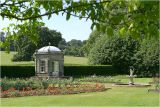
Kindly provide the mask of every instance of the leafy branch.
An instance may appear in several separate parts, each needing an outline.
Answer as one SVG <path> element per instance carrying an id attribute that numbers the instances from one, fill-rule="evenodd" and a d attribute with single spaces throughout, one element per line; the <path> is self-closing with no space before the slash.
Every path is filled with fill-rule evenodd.
<path id="1" fill-rule="evenodd" d="M 103 3 L 112 2 L 109 0 L 105 1 L 95 2 L 83 4 L 75 6 L 68 6 L 67 8 L 63 8 L 58 10 L 55 10 L 50 12 L 50 11 L 43 14 L 34 15 L 34 14 L 28 17 L 21 17 L 18 15 L 13 14 L 9 13 L 5 13 L 5 11 L 3 14 L 3 10 L 0 14 L 0 15 L 4 17 L 15 18 L 15 19 L 23 21 L 24 20 L 34 19 L 39 18 L 45 16 L 51 15 L 52 14 L 61 12 L 65 12 L 69 10 L 72 10 L 78 8 L 87 6 L 92 5 L 90 6 L 94 5 L 103 4 Z M 1 7 L 2 7 L 6 5 L 9 6 L 7 5 L 11 5 L 20 4 L 25 2 L 27 1 L 23 1 L 15 3 L 14 2 L 11 4 L 6 4 L 6 2 L 5 2 L 1 4 L 0 3 Z M 77 15 L 76 17 L 78 17 Z"/>

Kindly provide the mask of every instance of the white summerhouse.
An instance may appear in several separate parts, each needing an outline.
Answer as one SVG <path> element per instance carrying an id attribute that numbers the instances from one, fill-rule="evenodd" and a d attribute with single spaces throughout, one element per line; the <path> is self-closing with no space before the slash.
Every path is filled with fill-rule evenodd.
<path id="1" fill-rule="evenodd" d="M 43 47 L 36 51 L 34 55 L 35 55 L 35 75 L 39 77 L 63 77 L 64 75 L 64 56 L 60 49 L 54 46 L 49 46 L 51 45 Z"/>

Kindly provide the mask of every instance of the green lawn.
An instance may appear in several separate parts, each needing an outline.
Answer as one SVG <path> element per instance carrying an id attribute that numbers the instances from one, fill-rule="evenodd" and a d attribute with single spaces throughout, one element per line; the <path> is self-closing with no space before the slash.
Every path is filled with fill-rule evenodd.
<path id="1" fill-rule="evenodd" d="M 138 88 L 116 87 L 112 87 L 112 88 L 106 91 L 102 92 L 87 93 L 70 95 L 62 95 L 44 96 L 39 96 L 27 97 L 11 98 L 7 98 L 1 99 L 1 101 L 2 107 L 5 106 L 13 106 L 17 107 L 26 106 L 153 106 L 151 107 L 156 106 L 158 107 L 159 103 L 159 95 L 156 93 L 147 92 L 147 89 L 149 88 Z"/>
<path id="2" fill-rule="evenodd" d="M 30 65 L 28 66 L 33 65 L 34 65 L 34 61 L 28 61 L 14 62 L 11 61 L 12 58 L 15 53 L 16 52 L 10 52 L 10 54 L 6 53 L 2 51 L 0 51 L 1 61 L 0 60 L 0 65 L 23 65 L 21 66 L 26 65 L 24 66 Z M 64 64 L 67 65 L 87 65 L 88 61 L 88 59 L 84 57 L 76 57 L 68 56 L 64 56 Z"/>
<path id="3" fill-rule="evenodd" d="M 30 96 L 26 97 L 8 98 L 2 98 L 1 101 L 2 107 L 7 106 L 11 106 L 20 107 L 25 105 L 26 106 L 148 106 L 155 107 L 153 106 L 159 107 L 160 102 L 160 97 L 158 93 L 148 92 L 148 89 L 154 88 L 152 87 L 145 87 L 141 88 L 135 87 L 115 87 L 110 83 L 105 83 L 105 86 L 112 89 L 102 92 L 84 93 L 83 94 L 63 95 L 42 96 Z M 137 82 L 142 83 L 146 83 L 153 80 L 150 78 L 135 78 L 135 83 Z M 126 80 L 125 80 L 126 82 L 128 81 Z M 118 77 L 113 77 L 116 78 Z"/>
<path id="4" fill-rule="evenodd" d="M 1 105 L 2 107 L 7 106 L 13 106 L 17 107 L 28 106 L 54 106 L 113 106 L 149 106 L 151 107 L 156 106 L 158 107 L 160 103 L 159 100 L 160 97 L 158 93 L 148 92 L 147 90 L 152 87 L 144 88 L 124 87 L 113 87 L 111 84 L 107 83 L 104 86 L 112 88 L 108 90 L 103 92 L 98 92 L 88 93 L 69 95 L 63 95 L 43 96 L 30 96 L 26 97 L 8 98 L 1 98 Z M 34 65 L 34 61 L 26 62 L 12 62 L 11 59 L 15 53 L 11 51 L 10 55 L 3 52 L 0 53 L 1 59 L 1 65 Z M 88 60 L 86 59 L 88 58 L 80 57 L 75 57 L 65 56 L 64 60 L 65 65 L 87 65 Z M 152 79 L 150 78 L 135 78 L 135 83 L 147 83 L 152 81 Z M 120 79 L 122 83 L 123 82 L 128 83 L 128 78 L 125 77 L 127 76 L 116 76 L 112 78 Z"/>
<path id="5" fill-rule="evenodd" d="M 118 80 L 119 78 L 120 82 L 124 83 L 128 83 L 129 81 L 129 77 L 128 79 L 127 75 L 120 75 L 112 77 Z M 134 82 L 137 83 L 148 83 L 152 81 L 154 81 L 150 78 L 134 78 Z"/>

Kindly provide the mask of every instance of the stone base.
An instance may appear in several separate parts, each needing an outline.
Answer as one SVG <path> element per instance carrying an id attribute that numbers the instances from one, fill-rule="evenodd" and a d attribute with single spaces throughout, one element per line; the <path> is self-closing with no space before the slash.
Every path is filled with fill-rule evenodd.
<path id="1" fill-rule="evenodd" d="M 53 76 L 49 76 L 49 78 L 58 78 L 69 79 L 73 77 L 70 76 L 61 76 L 57 77 Z"/>
<path id="2" fill-rule="evenodd" d="M 116 83 L 111 86 L 113 86 L 126 87 L 148 87 L 152 85 L 148 84 L 130 84 L 120 83 Z"/>
<path id="3" fill-rule="evenodd" d="M 160 93 L 160 89 L 148 89 L 148 92 L 155 92 Z"/>
<path id="4" fill-rule="evenodd" d="M 66 79 L 73 79 L 73 77 L 69 76 L 62 76 L 56 77 L 58 76 L 35 76 L 38 78 L 44 78 L 49 79 L 53 78 Z"/>

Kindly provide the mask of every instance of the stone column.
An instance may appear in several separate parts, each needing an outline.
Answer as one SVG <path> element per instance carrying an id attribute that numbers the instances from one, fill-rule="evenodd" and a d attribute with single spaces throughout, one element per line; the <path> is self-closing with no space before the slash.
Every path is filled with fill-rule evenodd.
<path id="1" fill-rule="evenodd" d="M 36 66 L 37 65 L 36 69 L 36 73 L 39 73 L 40 71 L 40 60 L 38 58 L 36 64 L 37 62 Z"/>
<path id="2" fill-rule="evenodd" d="M 61 60 L 60 63 L 60 71 L 62 75 L 60 76 L 64 76 L 64 60 Z"/>
<path id="3" fill-rule="evenodd" d="M 48 73 L 48 66 L 49 68 L 48 63 L 48 59 L 45 59 L 45 72 Z"/>
<path id="4" fill-rule="evenodd" d="M 48 63 L 48 76 L 51 76 L 51 60 L 49 58 Z"/>
<path id="5" fill-rule="evenodd" d="M 35 57 L 35 77 L 37 73 L 37 59 Z"/>

